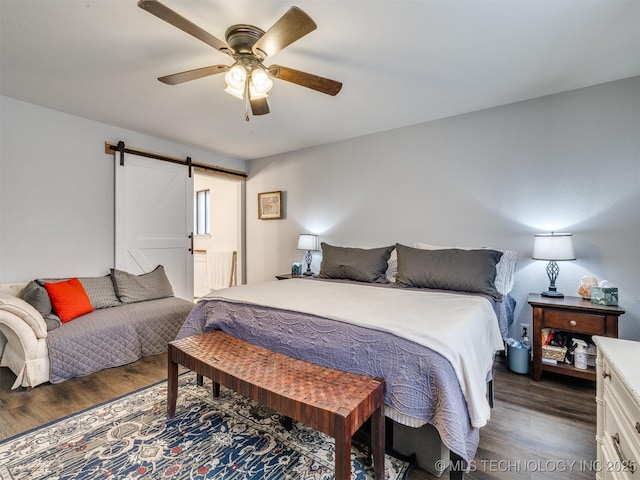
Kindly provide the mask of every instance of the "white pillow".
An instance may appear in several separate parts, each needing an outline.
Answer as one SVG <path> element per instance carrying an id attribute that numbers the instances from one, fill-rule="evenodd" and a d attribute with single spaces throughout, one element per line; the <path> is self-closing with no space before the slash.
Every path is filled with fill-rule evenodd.
<path id="1" fill-rule="evenodd" d="M 398 263 L 397 262 L 397 250 L 394 248 L 391 253 L 387 263 L 388 267 L 385 274 L 388 281 L 393 283 L 396 282 L 397 270 Z"/>
<path id="2" fill-rule="evenodd" d="M 33 330 L 37 338 L 45 338 L 47 335 L 47 328 L 45 320 L 39 312 L 31 305 L 22 299 L 8 294 L 0 293 L 0 310 L 4 310 L 14 314 L 27 323 Z"/>
<path id="3" fill-rule="evenodd" d="M 517 253 L 515 251 L 494 249 L 487 247 L 482 247 L 482 249 L 489 249 L 501 251 L 503 254 L 500 260 L 496 266 L 496 277 L 494 282 L 496 289 L 500 294 L 505 295 L 509 293 L 513 287 L 517 257 Z M 471 250 L 475 248 L 462 247 L 440 246 L 417 242 L 413 244 L 414 248 L 429 250 L 456 249 Z"/>
<path id="4" fill-rule="evenodd" d="M 503 255 L 496 266 L 496 275 L 495 284 L 496 288 L 501 294 L 506 295 L 512 290 L 515 276 L 515 270 L 517 259 L 517 254 L 515 251 L 507 250 L 501 250 Z"/>

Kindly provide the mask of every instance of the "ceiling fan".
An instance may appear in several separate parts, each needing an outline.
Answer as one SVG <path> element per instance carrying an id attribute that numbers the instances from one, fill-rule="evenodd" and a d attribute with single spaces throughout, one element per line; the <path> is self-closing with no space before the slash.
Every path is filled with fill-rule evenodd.
<path id="1" fill-rule="evenodd" d="M 269 57 L 316 29 L 318 25 L 303 11 L 294 5 L 266 31 L 252 25 L 244 24 L 233 25 L 225 31 L 226 42 L 220 40 L 156 0 L 138 0 L 138 6 L 143 9 L 209 45 L 219 51 L 232 57 L 236 61 L 231 65 L 213 65 L 160 77 L 157 80 L 169 85 L 173 85 L 225 72 L 226 92 L 245 100 L 245 119 L 249 121 L 248 110 L 250 106 L 253 115 L 263 115 L 270 112 L 266 97 L 273 84 L 272 78 L 283 80 L 330 95 L 334 96 L 342 89 L 342 83 L 308 73 L 277 65 L 264 66 L 263 62 Z"/>

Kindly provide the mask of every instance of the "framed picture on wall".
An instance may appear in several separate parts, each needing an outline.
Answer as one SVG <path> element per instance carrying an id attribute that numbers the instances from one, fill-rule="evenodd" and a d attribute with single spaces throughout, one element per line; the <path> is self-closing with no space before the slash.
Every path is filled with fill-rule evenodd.
<path id="1" fill-rule="evenodd" d="M 258 194 L 258 218 L 263 220 L 274 219 L 282 219 L 282 191 L 276 191 L 274 192 L 266 192 Z"/>

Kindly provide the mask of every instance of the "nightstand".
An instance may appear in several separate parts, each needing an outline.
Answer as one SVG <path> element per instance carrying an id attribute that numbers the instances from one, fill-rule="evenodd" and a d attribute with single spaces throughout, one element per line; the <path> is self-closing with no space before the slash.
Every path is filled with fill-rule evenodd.
<path id="1" fill-rule="evenodd" d="M 579 297 L 566 297 L 560 298 L 544 297 L 539 294 L 530 294 L 528 301 L 532 308 L 533 318 L 533 323 L 531 332 L 533 349 L 533 380 L 539 381 L 543 370 L 596 381 L 596 371 L 595 367 L 589 367 L 585 370 L 578 369 L 571 365 L 558 362 L 557 366 L 542 362 L 542 329 L 549 328 L 569 333 L 614 337 L 618 337 L 618 318 L 625 312 L 617 306 L 607 306 L 594 304 Z"/>

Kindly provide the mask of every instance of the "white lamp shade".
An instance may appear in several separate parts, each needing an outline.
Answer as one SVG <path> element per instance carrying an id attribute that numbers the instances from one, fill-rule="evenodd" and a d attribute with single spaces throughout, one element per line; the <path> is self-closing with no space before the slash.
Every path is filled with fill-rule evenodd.
<path id="1" fill-rule="evenodd" d="M 297 249 L 302 250 L 315 251 L 319 251 L 319 239 L 317 235 L 307 234 L 300 234 L 299 236 Z"/>
<path id="2" fill-rule="evenodd" d="M 245 68 L 238 64 L 234 64 L 227 72 L 225 75 L 225 80 L 227 85 L 235 89 L 240 89 L 244 88 L 247 76 L 247 72 Z"/>
<path id="3" fill-rule="evenodd" d="M 534 240 L 534 245 L 532 258 L 536 260 L 561 261 L 572 260 L 576 260 L 571 233 L 553 233 L 549 234 L 536 234 Z"/>
<path id="4" fill-rule="evenodd" d="M 271 79 L 266 72 L 258 68 L 254 68 L 251 73 L 251 80 L 250 84 L 251 98 L 265 98 L 272 87 L 273 83 Z"/>
<path id="5" fill-rule="evenodd" d="M 245 68 L 239 64 L 235 64 L 225 73 L 225 80 L 227 85 L 226 92 L 241 99 L 244 97 L 245 84 L 247 79 L 247 72 Z"/>

